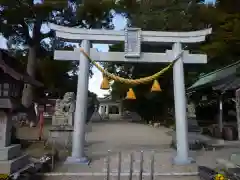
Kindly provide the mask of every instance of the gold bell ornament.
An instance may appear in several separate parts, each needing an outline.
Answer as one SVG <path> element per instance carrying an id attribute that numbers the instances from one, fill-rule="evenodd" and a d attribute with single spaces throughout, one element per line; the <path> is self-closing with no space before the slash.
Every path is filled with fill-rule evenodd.
<path id="1" fill-rule="evenodd" d="M 151 92 L 161 92 L 162 90 L 158 81 L 156 80 L 154 80 L 151 90 Z"/>
<path id="2" fill-rule="evenodd" d="M 131 87 L 127 93 L 126 99 L 132 100 L 136 99 L 135 93 L 134 92 L 132 88 Z"/>
<path id="3" fill-rule="evenodd" d="M 105 90 L 111 89 L 110 88 L 109 81 L 107 77 L 105 76 L 103 76 L 103 78 L 100 89 Z"/>

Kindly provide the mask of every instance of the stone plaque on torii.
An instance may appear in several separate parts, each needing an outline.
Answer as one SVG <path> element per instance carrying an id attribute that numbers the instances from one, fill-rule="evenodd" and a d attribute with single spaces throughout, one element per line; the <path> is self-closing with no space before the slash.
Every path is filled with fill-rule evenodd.
<path id="1" fill-rule="evenodd" d="M 108 62 L 121 62 L 152 63 L 169 63 L 178 58 L 178 61 L 175 62 L 173 66 L 174 93 L 175 105 L 176 128 L 177 142 L 177 155 L 174 159 L 176 164 L 186 164 L 192 162 L 188 156 L 188 151 L 186 107 L 186 103 L 184 75 L 183 63 L 189 63 L 193 64 L 200 63 L 207 63 L 207 56 L 202 54 L 190 54 L 189 51 L 183 51 L 182 44 L 195 43 L 205 41 L 206 35 L 211 34 L 211 29 L 188 32 L 172 32 L 150 31 L 142 31 L 138 28 L 129 28 L 124 31 L 106 30 L 91 30 L 65 27 L 53 24 L 49 24 L 49 27 L 56 32 L 56 37 L 68 40 L 77 41 L 82 41 L 81 45 L 85 52 L 95 61 Z M 81 163 L 87 161 L 84 155 L 83 149 L 84 145 L 84 131 L 87 108 L 87 101 L 89 61 L 80 51 L 77 47 L 74 51 L 65 51 L 55 50 L 54 55 L 54 59 L 59 60 L 78 60 L 80 64 L 79 69 L 76 106 L 72 152 L 72 156 L 68 158 L 68 161 Z M 90 43 L 95 43 L 112 44 L 125 41 L 125 52 L 99 52 L 95 49 L 90 49 Z M 163 43 L 172 45 L 172 50 L 168 50 L 164 53 L 145 53 L 141 52 L 141 43 L 152 43 L 156 44 Z"/>

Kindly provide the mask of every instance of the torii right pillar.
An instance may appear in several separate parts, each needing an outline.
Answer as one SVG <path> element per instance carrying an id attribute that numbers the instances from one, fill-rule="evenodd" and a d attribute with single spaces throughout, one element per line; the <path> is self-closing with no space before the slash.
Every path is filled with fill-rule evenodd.
<path id="1" fill-rule="evenodd" d="M 188 149 L 189 151 L 188 142 L 188 130 L 187 123 L 186 118 L 187 120 L 186 111 L 186 99 L 184 75 L 184 70 L 182 57 L 180 57 L 175 63 L 173 66 L 174 95 L 175 103 L 174 102 L 175 108 L 175 113 L 176 133 L 176 137 L 177 155 L 174 159 L 175 164 L 186 164 L 191 163 L 192 159 L 188 157 Z M 178 42 L 173 44 L 173 55 L 176 57 L 180 54 L 182 50 L 181 43 Z"/>

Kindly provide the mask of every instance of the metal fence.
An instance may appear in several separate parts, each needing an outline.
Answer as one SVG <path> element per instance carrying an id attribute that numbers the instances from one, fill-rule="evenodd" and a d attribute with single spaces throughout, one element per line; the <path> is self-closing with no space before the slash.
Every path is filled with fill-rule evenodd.
<path id="1" fill-rule="evenodd" d="M 198 176 L 198 172 L 165 172 L 163 173 L 155 172 L 155 155 L 156 155 L 154 151 L 152 151 L 148 159 L 146 160 L 149 162 L 150 168 L 148 165 L 148 169 L 144 169 L 144 162 L 146 161 L 144 158 L 144 151 L 140 151 L 140 155 L 138 160 L 136 160 L 134 156 L 134 151 L 127 155 L 129 155 L 129 165 L 127 165 L 128 172 L 124 172 L 122 167 L 123 163 L 123 153 L 118 151 L 117 156 L 117 162 L 114 162 L 117 167 L 117 169 L 111 169 L 112 157 L 112 153 L 109 149 L 107 156 L 104 163 L 105 168 L 105 172 L 81 172 L 75 173 L 67 172 L 45 173 L 41 175 L 48 176 L 60 176 L 91 177 L 102 177 L 106 180 L 116 179 L 119 180 L 123 178 L 126 179 L 131 180 L 136 179 L 141 180 L 146 179 L 145 177 L 150 180 L 153 180 L 160 176 Z M 138 171 L 134 170 L 134 162 L 135 162 L 138 161 L 139 163 L 139 167 Z"/>
<path id="2" fill-rule="evenodd" d="M 120 151 L 118 154 L 118 167 L 117 174 L 113 174 L 111 171 L 110 167 L 111 161 L 110 155 L 110 151 L 108 151 L 108 155 L 106 161 L 106 170 L 107 168 L 106 176 L 106 180 L 110 180 L 110 176 L 118 175 L 117 176 L 117 180 L 120 180 L 122 175 L 125 175 L 123 174 L 122 173 L 122 154 Z M 143 151 L 141 151 L 140 156 L 140 168 L 138 173 L 133 172 L 133 164 L 134 160 L 133 153 L 130 153 L 130 160 L 129 169 L 129 173 L 124 173 L 129 176 L 129 180 L 133 180 L 132 179 L 134 175 L 138 175 L 139 179 L 140 180 L 144 179 L 143 178 L 143 161 L 144 163 L 143 155 Z M 147 174 L 151 177 L 148 179 L 153 180 L 154 178 L 154 152 L 152 152 L 150 160 L 150 173 Z M 146 176 L 146 173 L 145 174 Z"/>
<path id="3" fill-rule="evenodd" d="M 140 156 L 139 163 L 140 161 L 139 167 L 139 171 L 137 172 L 133 170 L 134 160 L 135 162 L 134 156 L 134 152 L 131 152 L 129 155 L 129 171 L 127 172 L 122 172 L 122 153 L 120 152 L 118 152 L 118 159 L 117 172 L 112 172 L 111 167 L 110 169 L 111 161 L 111 151 L 108 151 L 108 155 L 107 156 L 105 166 L 106 164 L 106 175 L 105 173 L 106 178 L 104 179 L 109 180 L 112 178 L 110 177 L 117 177 L 117 180 L 120 180 L 122 176 L 123 177 L 128 177 L 128 180 L 130 180 L 134 179 L 132 178 L 137 176 L 139 180 L 142 180 L 145 175 L 145 177 L 147 176 L 149 180 L 155 180 L 153 179 L 159 176 L 197 176 L 198 174 L 198 172 L 181 172 L 183 173 L 177 172 L 167 172 L 163 173 L 155 172 L 155 152 L 153 151 L 151 152 L 150 159 L 148 159 L 150 162 L 150 168 L 148 172 L 144 169 L 143 165 L 145 160 L 144 159 L 144 151 L 142 151 L 140 152 Z"/>

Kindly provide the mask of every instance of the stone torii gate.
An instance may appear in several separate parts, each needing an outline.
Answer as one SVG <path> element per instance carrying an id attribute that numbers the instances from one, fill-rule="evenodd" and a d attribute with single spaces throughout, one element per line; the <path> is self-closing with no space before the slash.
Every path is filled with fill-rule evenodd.
<path id="1" fill-rule="evenodd" d="M 207 56 L 199 54 L 189 54 L 189 51 L 182 51 L 182 43 L 195 43 L 205 41 L 205 36 L 211 33 L 211 29 L 189 32 L 172 32 L 150 31 L 142 31 L 138 28 L 129 28 L 124 31 L 106 30 L 91 30 L 65 27 L 53 24 L 49 24 L 49 27 L 56 32 L 56 37 L 63 39 L 81 42 L 81 46 L 90 57 L 96 61 L 117 62 L 155 63 L 171 63 L 174 59 L 179 58 L 173 66 L 174 93 L 175 105 L 176 129 L 177 151 L 177 155 L 174 159 L 175 164 L 187 164 L 191 162 L 191 158 L 188 155 L 188 143 L 187 134 L 188 130 L 186 116 L 186 101 L 184 77 L 183 63 L 207 63 Z M 87 102 L 89 61 L 77 48 L 72 51 L 65 51 L 55 50 L 54 55 L 54 59 L 61 60 L 76 60 L 80 62 L 79 69 L 75 117 L 73 139 L 72 155 L 67 160 L 67 162 L 78 163 L 87 163 L 88 161 L 84 154 L 84 144 L 85 132 L 84 130 L 87 111 Z M 99 43 L 112 44 L 125 41 L 125 52 L 99 52 L 95 49 L 90 48 L 91 43 Z M 141 53 L 141 42 L 146 43 L 153 43 L 157 44 L 162 43 L 172 45 L 172 50 L 167 50 L 166 53 Z"/>

